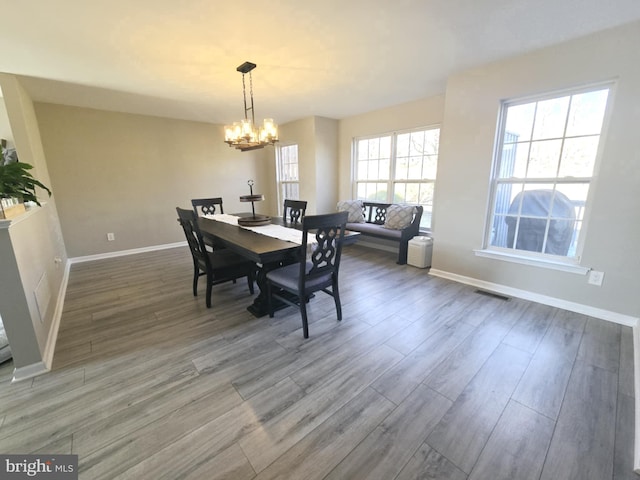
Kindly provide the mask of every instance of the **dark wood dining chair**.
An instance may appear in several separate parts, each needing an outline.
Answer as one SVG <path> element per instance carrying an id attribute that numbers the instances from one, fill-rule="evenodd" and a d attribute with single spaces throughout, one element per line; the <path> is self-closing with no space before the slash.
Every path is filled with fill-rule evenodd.
<path id="1" fill-rule="evenodd" d="M 223 201 L 221 197 L 216 197 L 212 198 L 206 198 L 192 199 L 191 203 L 194 211 L 197 216 L 209 215 L 213 215 L 217 213 L 223 214 Z M 205 244 L 213 249 L 223 249 L 227 247 L 224 244 L 208 237 L 204 237 Z"/>
<path id="2" fill-rule="evenodd" d="M 200 216 L 205 215 L 212 215 L 218 213 L 224 214 L 223 207 L 223 201 L 221 197 L 217 197 L 213 198 L 207 198 L 193 199 L 191 200 L 192 206 L 196 215 Z"/>
<path id="3" fill-rule="evenodd" d="M 228 249 L 210 251 L 206 249 L 202 234 L 198 226 L 196 214 L 191 210 L 176 208 L 178 220 L 184 231 L 191 253 L 194 267 L 193 288 L 193 295 L 197 296 L 198 277 L 205 275 L 207 280 L 206 297 L 206 304 L 207 308 L 211 307 L 212 286 L 229 281 L 234 281 L 239 278 L 247 277 L 250 294 L 254 294 L 254 284 L 256 265 L 243 257 Z"/>
<path id="4" fill-rule="evenodd" d="M 285 199 L 284 202 L 283 219 L 288 222 L 295 223 L 299 223 L 305 215 L 307 205 L 307 201 Z"/>
<path id="5" fill-rule="evenodd" d="M 270 318 L 274 316 L 274 299 L 299 308 L 301 312 L 304 338 L 308 338 L 309 334 L 306 304 L 313 292 L 321 291 L 330 295 L 334 298 L 338 321 L 342 320 L 342 312 L 339 294 L 338 277 L 344 233 L 348 215 L 347 211 L 336 213 L 303 217 L 302 222 L 303 237 L 299 262 L 272 270 L 266 274 L 268 305 Z M 292 301 L 290 297 L 281 292 L 287 292 L 293 295 L 297 300 Z"/>

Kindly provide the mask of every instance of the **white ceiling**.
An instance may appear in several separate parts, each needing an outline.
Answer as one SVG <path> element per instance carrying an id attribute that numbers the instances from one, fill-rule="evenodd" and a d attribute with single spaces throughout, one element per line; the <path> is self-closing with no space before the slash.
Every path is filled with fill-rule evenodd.
<path id="1" fill-rule="evenodd" d="M 259 66 L 253 71 L 256 121 L 268 116 L 281 123 L 313 115 L 341 118 L 445 92 L 446 78 L 453 72 L 525 52 L 640 19 L 640 0 L 393 0 L 283 0 L 234 2 L 215 0 L 0 0 L 0 71 L 27 76 L 24 83 L 34 100 L 225 124 L 243 117 L 241 74 L 234 69 L 248 59 Z"/>

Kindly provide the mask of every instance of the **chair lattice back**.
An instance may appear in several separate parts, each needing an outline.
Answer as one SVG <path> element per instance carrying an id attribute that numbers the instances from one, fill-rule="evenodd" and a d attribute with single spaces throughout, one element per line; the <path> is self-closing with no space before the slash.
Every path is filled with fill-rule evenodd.
<path id="1" fill-rule="evenodd" d="M 287 221 L 294 223 L 299 223 L 305 215 L 307 205 L 306 201 L 295 200 L 291 200 L 285 199 L 284 203 L 284 207 L 283 216 Z"/>
<path id="2" fill-rule="evenodd" d="M 345 227 L 348 216 L 348 212 L 339 212 L 339 213 L 306 217 L 303 220 L 303 252 L 307 251 L 308 241 L 310 230 L 315 232 L 310 234 L 316 239 L 312 247 L 310 257 L 311 269 L 305 272 L 306 268 L 305 262 L 301 262 L 301 278 L 306 275 L 308 278 L 323 275 L 329 272 L 336 274 L 338 270 Z"/>
<path id="3" fill-rule="evenodd" d="M 194 211 L 196 215 L 212 215 L 216 214 L 217 209 L 219 206 L 219 213 L 224 213 L 223 208 L 223 202 L 221 197 L 214 197 L 216 198 L 193 199 L 191 201 Z"/>

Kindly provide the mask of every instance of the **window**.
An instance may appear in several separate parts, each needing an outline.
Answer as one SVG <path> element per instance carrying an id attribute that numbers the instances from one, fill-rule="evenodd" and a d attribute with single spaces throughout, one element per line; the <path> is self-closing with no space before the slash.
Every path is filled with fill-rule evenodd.
<path id="1" fill-rule="evenodd" d="M 299 180 L 298 157 L 298 145 L 288 145 L 286 146 L 279 146 L 277 150 L 277 175 L 279 202 L 279 210 L 281 209 L 285 199 L 290 199 L 299 200 Z"/>
<path id="2" fill-rule="evenodd" d="M 421 228 L 431 228 L 434 187 L 436 177 L 440 128 L 426 128 L 397 133 L 391 133 L 380 136 L 355 139 L 355 194 L 357 199 L 390 203 L 408 203 L 424 206 L 424 211 L 421 221 Z"/>
<path id="3" fill-rule="evenodd" d="M 500 250 L 521 255 L 578 263 L 588 204 L 587 200 L 594 174 L 610 86 L 600 86 L 532 100 L 503 103 L 492 185 L 492 199 L 489 225 L 486 242 L 490 250 Z"/>

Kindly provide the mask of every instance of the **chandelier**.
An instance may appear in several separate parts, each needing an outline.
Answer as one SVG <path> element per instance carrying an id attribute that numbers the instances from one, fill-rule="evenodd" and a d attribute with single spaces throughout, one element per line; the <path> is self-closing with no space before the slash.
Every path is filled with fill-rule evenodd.
<path id="1" fill-rule="evenodd" d="M 255 124 L 254 104 L 251 72 L 257 65 L 248 61 L 239 66 L 235 69 L 242 73 L 242 80 L 245 118 L 239 122 L 235 122 L 231 125 L 225 125 L 225 141 L 231 147 L 244 151 L 259 149 L 269 145 L 274 145 L 278 140 L 277 126 L 272 119 L 268 118 L 264 119 L 262 127 L 258 129 Z M 248 72 L 249 76 L 249 92 L 250 104 L 247 103 L 245 76 Z M 251 110 L 251 117 L 247 116 Z"/>

